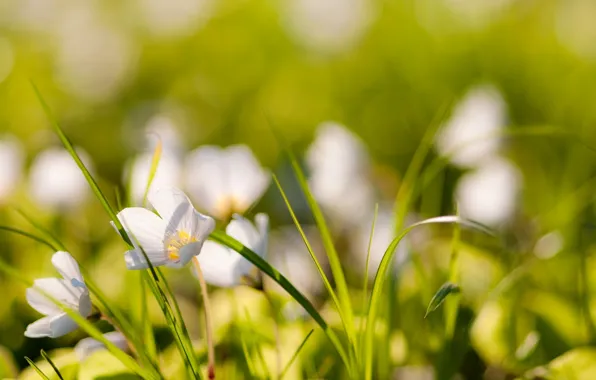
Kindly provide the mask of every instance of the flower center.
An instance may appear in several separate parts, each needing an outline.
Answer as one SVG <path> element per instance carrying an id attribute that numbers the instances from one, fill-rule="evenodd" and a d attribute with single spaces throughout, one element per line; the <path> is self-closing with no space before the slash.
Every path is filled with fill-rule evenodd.
<path id="1" fill-rule="evenodd" d="M 215 214 L 218 218 L 222 220 L 226 220 L 230 218 L 234 213 L 242 213 L 245 211 L 246 207 L 242 201 L 233 196 L 225 196 L 219 198 L 216 202 L 215 210 Z"/>
<path id="2" fill-rule="evenodd" d="M 175 262 L 179 261 L 180 257 L 179 251 L 186 245 L 197 241 L 196 237 L 191 235 L 185 231 L 177 231 L 168 238 L 166 245 L 167 253 L 169 260 Z"/>

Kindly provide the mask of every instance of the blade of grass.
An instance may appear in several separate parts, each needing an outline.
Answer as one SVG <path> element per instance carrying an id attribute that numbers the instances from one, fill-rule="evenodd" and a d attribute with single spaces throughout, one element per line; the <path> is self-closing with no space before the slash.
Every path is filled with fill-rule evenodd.
<path id="1" fill-rule="evenodd" d="M 344 347 L 335 333 L 306 297 L 292 285 L 290 281 L 266 261 L 254 252 L 235 239 L 220 230 L 216 230 L 210 235 L 210 239 L 231 249 L 237 252 L 276 282 L 301 305 L 321 328 L 335 348 L 347 369 L 353 376 L 353 369 L 350 362 Z"/>
<path id="2" fill-rule="evenodd" d="M 314 331 L 315 330 L 310 330 L 310 331 L 303 340 L 299 346 L 281 372 L 278 379 L 282 380 L 285 375 L 290 368 L 301 351 Z"/>
<path id="3" fill-rule="evenodd" d="M 59 251 L 58 247 L 55 246 L 50 242 L 40 237 L 25 231 L 15 228 L 7 226 L 0 225 L 0 230 L 2 230 L 13 233 L 23 236 L 40 243 L 48 247 L 54 252 Z"/>
<path id="4" fill-rule="evenodd" d="M 449 265 L 449 282 L 453 284 L 458 284 L 459 282 L 458 262 L 459 256 L 459 249 L 461 238 L 461 225 L 455 224 L 453 228 L 453 233 Z M 458 312 L 460 297 L 458 296 L 448 298 L 445 302 L 444 311 L 445 309 L 445 332 L 447 340 L 450 341 L 453 339 L 456 323 Z M 457 214 L 459 217 L 459 212 Z"/>
<path id="5" fill-rule="evenodd" d="M 353 312 L 348 287 L 338 255 L 334 245 L 330 231 L 327 225 L 323 214 L 310 190 L 305 176 L 297 160 L 291 151 L 286 147 L 286 152 L 289 158 L 296 177 L 301 188 L 304 194 L 320 232 L 323 243 L 336 286 L 339 300 L 345 320 L 346 332 L 351 348 L 350 353 L 357 353 L 356 347 L 357 343 L 355 336 L 353 317 Z"/>
<path id="6" fill-rule="evenodd" d="M 277 176 L 273 175 L 272 177 L 284 201 L 294 223 L 312 259 L 316 266 L 318 272 L 332 300 L 336 307 L 343 325 L 346 336 L 348 333 L 348 328 L 346 325 L 346 320 L 340 302 L 329 281 L 318 259 L 315 254 L 309 241 L 295 214 L 287 196 L 280 183 Z"/>
<path id="7" fill-rule="evenodd" d="M 247 346 L 246 341 L 241 333 L 239 338 L 241 343 L 242 349 L 244 355 L 245 361 L 247 365 L 250 377 L 252 378 L 256 378 L 255 366 L 254 365 L 252 357 L 249 352 Z"/>
<path id="8" fill-rule="evenodd" d="M 15 211 L 37 230 L 45 236 L 51 241 L 54 247 L 59 248 L 56 250 L 61 250 L 66 251 L 66 247 L 62 243 L 59 238 L 48 229 L 36 221 L 27 214 L 20 208 L 15 208 Z"/>
<path id="9" fill-rule="evenodd" d="M 434 224 L 442 224 L 446 223 L 450 224 L 457 223 L 473 227 L 477 229 L 492 235 L 492 233 L 483 226 L 475 222 L 463 219 L 457 216 L 442 216 L 424 220 L 413 224 L 404 229 L 390 244 L 384 254 L 376 274 L 369 305 L 365 334 L 364 353 L 365 351 L 364 363 L 365 379 L 368 380 L 372 379 L 373 346 L 375 329 L 374 329 L 382 298 L 383 286 L 390 268 L 390 264 L 398 245 L 405 236 L 415 228 L 425 225 Z"/>
<path id="10" fill-rule="evenodd" d="M 46 352 L 42 349 L 41 352 L 41 356 L 48 362 L 55 372 L 59 378 L 59 379 L 64 380 L 63 376 L 62 375 L 57 367 L 49 357 Z"/>
<path id="11" fill-rule="evenodd" d="M 143 199 L 143 207 L 146 207 L 147 198 L 149 193 L 150 187 L 152 183 L 156 173 L 160 160 L 162 152 L 162 143 L 161 139 L 158 135 L 158 141 L 155 148 L 153 155 L 149 173 L 148 178 L 144 192 Z"/>
<path id="12" fill-rule="evenodd" d="M 25 359 L 28 363 L 37 373 L 41 378 L 46 380 L 50 380 L 48 376 L 42 371 L 41 370 L 29 357 L 25 356 Z"/>
<path id="13" fill-rule="evenodd" d="M 139 273 L 140 287 L 140 296 L 141 294 L 140 311 L 141 318 L 140 322 L 142 331 L 142 340 L 148 356 L 157 360 L 157 352 L 156 345 L 154 337 L 153 330 L 150 320 L 147 301 L 147 294 L 145 281 L 143 278 L 143 273 Z"/>
<path id="14" fill-rule="evenodd" d="M 365 307 L 368 296 L 368 286 L 369 268 L 371 249 L 374 236 L 374 232 L 378 215 L 378 203 L 376 203 L 374 212 L 372 225 L 367 248 L 367 254 L 365 266 L 363 285 L 363 292 L 362 307 Z M 363 346 L 364 332 L 364 322 L 365 318 L 361 318 L 359 330 L 361 333 L 359 344 L 361 348 Z"/>

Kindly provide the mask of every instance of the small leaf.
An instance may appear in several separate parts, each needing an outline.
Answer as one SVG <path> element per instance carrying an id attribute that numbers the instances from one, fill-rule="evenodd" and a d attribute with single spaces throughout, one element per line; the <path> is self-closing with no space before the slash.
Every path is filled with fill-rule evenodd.
<path id="1" fill-rule="evenodd" d="M 428 306 L 427 310 L 425 314 L 425 319 L 428 315 L 428 314 L 434 311 L 445 301 L 446 297 L 450 294 L 455 294 L 460 292 L 460 287 L 456 284 L 450 282 L 446 282 L 448 283 L 443 284 L 440 288 L 435 294 L 431 300 Z"/>

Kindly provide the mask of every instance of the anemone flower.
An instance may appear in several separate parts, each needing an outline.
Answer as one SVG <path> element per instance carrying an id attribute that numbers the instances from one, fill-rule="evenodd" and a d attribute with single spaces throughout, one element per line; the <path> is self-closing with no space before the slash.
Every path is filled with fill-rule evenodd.
<path id="1" fill-rule="evenodd" d="M 106 349 L 105 345 L 101 342 L 93 338 L 89 337 L 81 340 L 75 345 L 74 350 L 80 361 L 82 361 L 93 353 L 97 351 Z M 127 341 L 123 334 L 117 331 L 113 331 L 107 333 L 102 336 L 126 353 L 129 349 Z"/>
<path id="2" fill-rule="evenodd" d="M 27 289 L 26 298 L 30 306 L 46 316 L 27 326 L 25 336 L 32 338 L 50 337 L 55 339 L 77 329 L 77 324 L 66 312 L 44 295 L 44 293 L 54 298 L 70 309 L 77 311 L 85 318 L 91 314 L 92 306 L 88 290 L 86 286 L 78 265 L 74 258 L 68 252 L 58 251 L 53 255 L 51 260 L 53 265 L 63 278 L 44 278 L 35 280 L 33 287 Z"/>
<path id="3" fill-rule="evenodd" d="M 147 199 L 159 214 L 159 216 L 147 209 L 139 207 L 124 208 L 117 216 L 134 245 L 134 249 L 125 252 L 125 260 L 127 268 L 132 270 L 145 269 L 149 267 L 149 263 L 145 260 L 145 253 L 153 266 L 164 266 L 178 268 L 185 266 L 193 257 L 199 254 L 205 241 L 216 225 L 213 219 L 196 211 L 187 196 L 181 191 L 175 188 L 161 188 L 150 192 Z"/>
<path id="4" fill-rule="evenodd" d="M 231 287 L 253 282 L 256 269 L 248 260 L 235 251 L 212 241 L 207 241 L 204 245 L 202 252 L 197 258 L 206 282 L 212 285 L 222 287 Z M 264 257 L 268 248 L 269 220 L 266 214 L 260 213 L 255 216 L 255 226 L 248 220 L 236 214 L 226 228 L 226 233 L 246 246 L 262 257 Z"/>
<path id="5" fill-rule="evenodd" d="M 186 160 L 185 173 L 186 188 L 201 209 L 221 220 L 225 220 L 235 213 L 242 214 L 257 201 L 261 198 L 270 183 L 270 176 L 268 171 L 262 168 L 250 149 L 244 145 L 234 145 L 223 149 L 215 146 L 203 146 L 191 152 Z"/>

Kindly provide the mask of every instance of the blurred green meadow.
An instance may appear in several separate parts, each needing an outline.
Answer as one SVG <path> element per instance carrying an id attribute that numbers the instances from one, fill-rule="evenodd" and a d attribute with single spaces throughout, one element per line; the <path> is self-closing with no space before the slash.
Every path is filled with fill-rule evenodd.
<path id="1" fill-rule="evenodd" d="M 246 204 L 205 205 L 201 190 L 219 187 L 219 172 L 196 171 L 202 163 L 196 149 L 207 146 L 247 146 L 263 169 L 276 177 L 334 290 L 340 290 L 327 243 L 284 147 L 292 150 L 324 215 L 346 279 L 356 342 L 351 373 L 317 323 L 274 281 L 264 275 L 259 285 L 209 286 L 213 326 L 216 379 L 277 378 L 308 334 L 313 331 L 283 376 L 287 379 L 365 378 L 367 315 L 377 268 L 392 239 L 411 224 L 440 216 L 455 215 L 483 226 L 431 224 L 414 228 L 396 249 L 381 291 L 377 318 L 372 324 L 372 364 L 367 379 L 591 379 L 596 378 L 595 221 L 596 153 L 596 3 L 590 0 L 268 0 L 127 0 L 121 1 L 3 0 L 0 9 L 0 259 L 29 279 L 57 276 L 50 260 L 55 250 L 6 229 L 11 228 L 38 234 L 28 218 L 56 235 L 110 301 L 135 323 L 150 321 L 163 377 L 177 379 L 189 377 L 158 303 L 143 289 L 140 271 L 127 270 L 123 257 L 127 248 L 56 134 L 32 87 L 33 82 L 111 204 L 118 210 L 128 206 L 146 206 L 146 184 L 154 174 L 152 186 L 174 186 L 186 191 L 198 210 L 213 216 L 222 231 L 235 210 L 252 220 L 259 212 L 269 215 L 271 232 L 264 259 L 283 274 L 309 300 L 347 348 L 353 342 L 273 179 Z M 24 357 L 31 358 L 49 378 L 60 378 L 39 353 L 42 349 L 50 355 L 64 378 L 129 379 L 138 376 L 105 350 L 81 359 L 72 348 L 89 334 L 80 329 L 59 338 L 26 339 L 24 330 L 41 316 L 26 303 L 24 283 L 0 271 L 0 376 L 7 378 L 38 379 Z M 189 269 L 163 269 L 179 306 L 204 378 L 208 359 L 203 300 L 198 282 Z M 435 297 L 445 283 L 456 284 L 458 291 L 446 295 L 442 303 Z M 240 170 L 238 187 L 257 181 Z M 114 329 L 104 319 L 96 324 L 103 333 Z M 151 165 L 158 150 L 161 156 L 156 168 Z"/>

